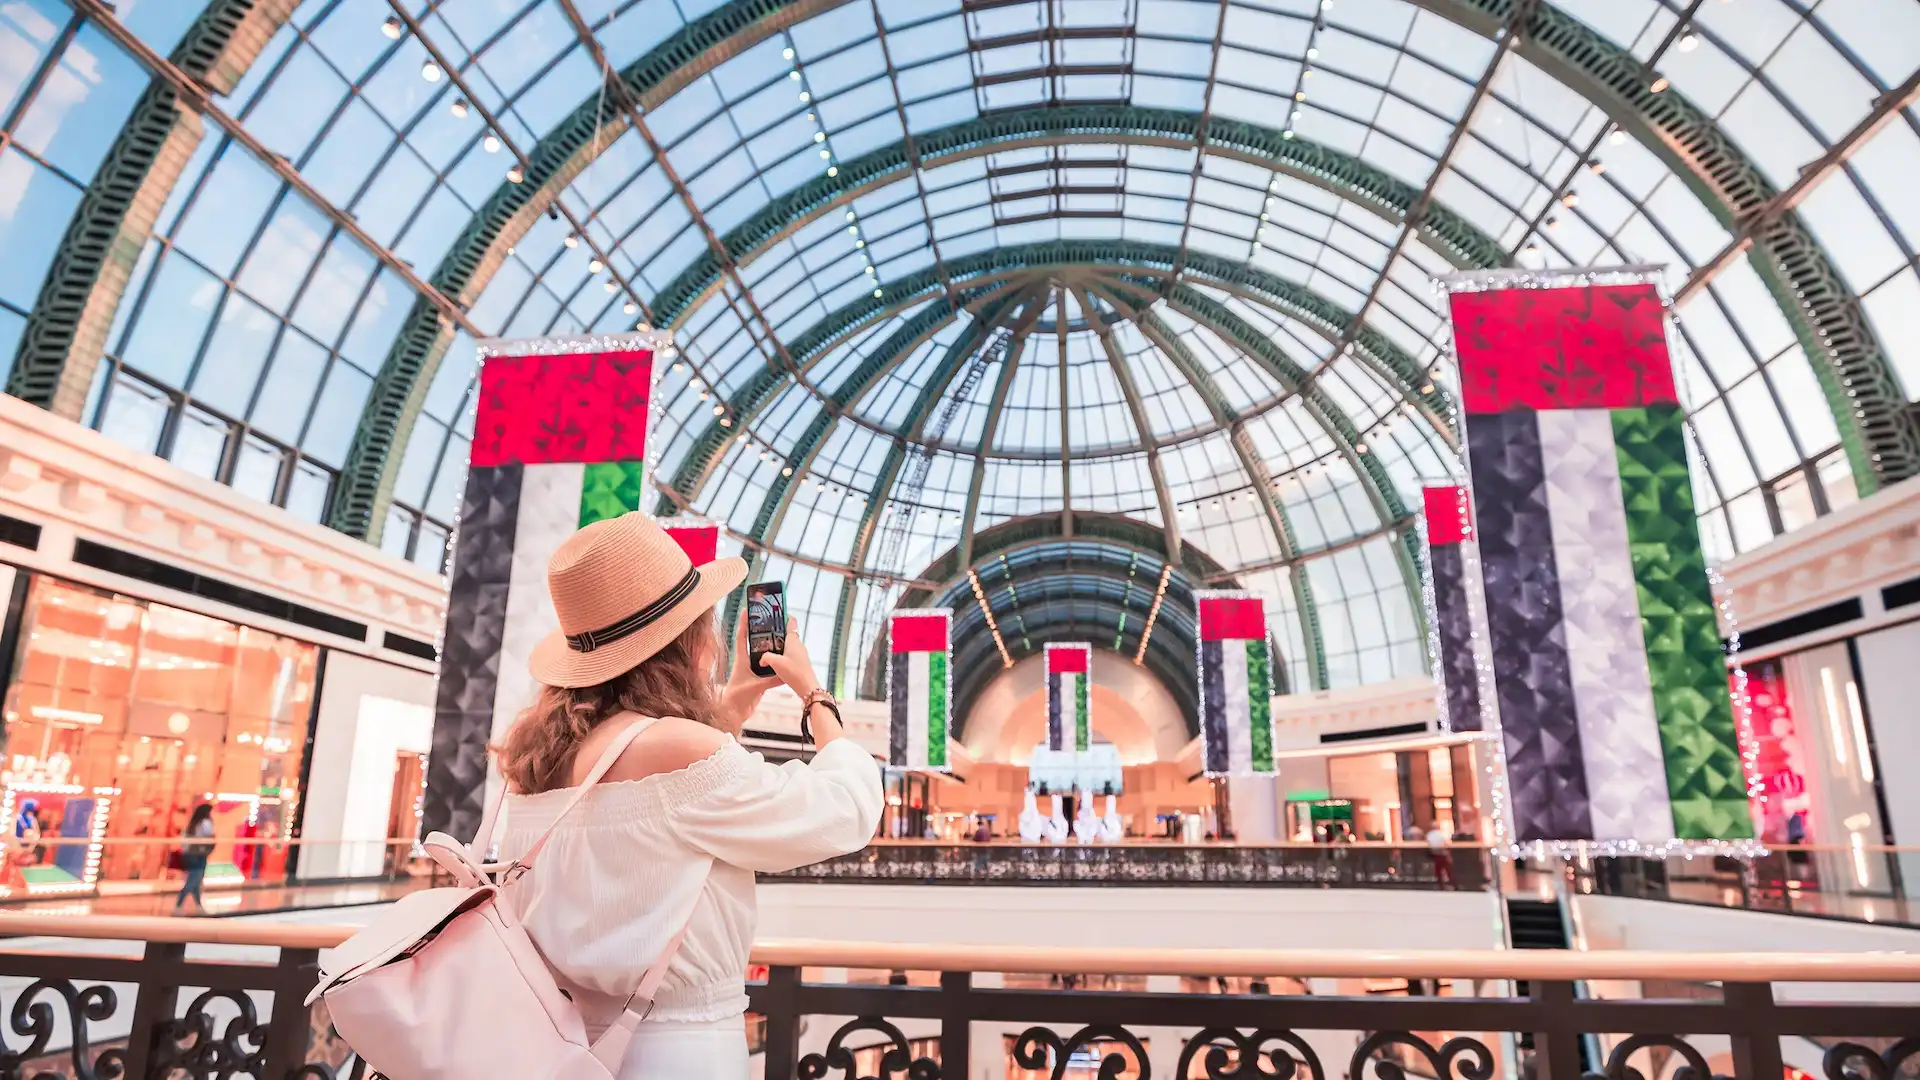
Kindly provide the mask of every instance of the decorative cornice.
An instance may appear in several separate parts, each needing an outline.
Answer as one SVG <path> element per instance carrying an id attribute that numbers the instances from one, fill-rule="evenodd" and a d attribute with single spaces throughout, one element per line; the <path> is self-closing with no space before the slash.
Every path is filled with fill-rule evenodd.
<path id="1" fill-rule="evenodd" d="M 379 632 L 389 629 L 414 638 L 434 639 L 445 618 L 446 580 L 324 526 L 302 522 L 284 510 L 187 472 L 153 455 L 134 452 L 99 433 L 10 396 L 0 395 L 0 512 L 43 526 L 39 548 L 0 547 L 0 559 L 35 570 L 107 587 L 335 646 L 342 638 L 144 583 L 134 584 L 72 561 L 74 538 L 85 538 L 370 625 L 369 653 L 379 644 Z M 419 667 L 422 662 L 381 652 L 382 658 Z"/>
<path id="2" fill-rule="evenodd" d="M 1276 750 L 1321 748 L 1321 734 L 1364 731 L 1420 723 L 1435 729 L 1437 716 L 1435 683 L 1429 676 L 1419 675 L 1367 686 L 1279 696 L 1273 700 L 1272 713 Z M 1364 752 L 1367 742 L 1358 740 L 1349 744 L 1355 752 Z"/>
<path id="3" fill-rule="evenodd" d="M 1920 477 L 1887 486 L 1876 495 L 1841 509 L 1724 564 L 1719 570 L 1731 594 L 1731 610 L 1739 628 L 1752 628 L 1858 596 L 1867 621 L 1834 628 L 1847 637 L 1885 619 L 1879 595 L 1881 587 L 1920 575 Z M 1735 629 L 1723 618 L 1722 633 Z"/>

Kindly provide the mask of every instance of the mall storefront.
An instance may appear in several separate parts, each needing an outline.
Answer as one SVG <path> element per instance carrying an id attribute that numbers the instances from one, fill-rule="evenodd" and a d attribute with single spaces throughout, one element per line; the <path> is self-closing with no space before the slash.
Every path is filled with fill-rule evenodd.
<path id="1" fill-rule="evenodd" d="M 357 699 L 326 732 L 317 726 L 326 651 L 319 645 L 162 603 L 0 566 L 0 575 L 18 580 L 0 596 L 11 601 L 11 654 L 4 700 L 4 770 L 0 770 L 0 817 L 8 826 L 2 898 L 171 890 L 180 884 L 178 840 L 196 806 L 210 805 L 215 839 L 205 884 L 210 888 L 285 881 L 304 855 L 336 876 L 374 876 L 397 869 L 387 837 L 414 835 L 426 746 L 415 739 L 388 748 L 379 796 L 361 803 L 379 803 L 379 821 L 361 830 L 372 855 L 343 859 L 337 850 L 303 852 L 300 837 L 316 739 L 345 747 L 330 756 L 351 759 L 365 741 L 355 729 L 364 721 L 391 729 L 390 715 Z M 323 803 L 346 802 L 349 768 L 322 769 Z M 337 821 L 319 846 L 338 846 L 343 837 Z M 374 670 L 392 666 L 335 653 Z M 425 702 L 386 702 L 422 713 Z M 411 670 L 405 674 L 430 686 L 431 676 Z M 344 684 L 336 696 L 360 696 Z"/>

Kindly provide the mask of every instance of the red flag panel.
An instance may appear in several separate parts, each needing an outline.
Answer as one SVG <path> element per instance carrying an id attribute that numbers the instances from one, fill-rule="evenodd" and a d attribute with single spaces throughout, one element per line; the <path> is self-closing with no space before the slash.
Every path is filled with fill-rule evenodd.
<path id="1" fill-rule="evenodd" d="M 663 529 L 681 547 L 696 567 L 716 560 L 719 530 L 716 525 L 688 526 L 679 526 L 663 523 Z"/>
<path id="2" fill-rule="evenodd" d="M 948 647 L 948 617 L 944 615 L 901 615 L 892 617 L 890 639 L 892 653 L 945 651 Z"/>
<path id="3" fill-rule="evenodd" d="M 1471 506 L 1464 489 L 1458 486 L 1432 486 L 1423 488 L 1424 509 L 1430 545 L 1456 544 L 1473 537 L 1473 530 Z"/>
<path id="4" fill-rule="evenodd" d="M 616 351 L 488 357 L 482 365 L 471 464 L 476 466 L 644 460 L 647 416 L 651 390 L 652 353 L 646 349 Z"/>
<path id="5" fill-rule="evenodd" d="M 1461 365 L 1461 399 L 1467 413 L 1562 409 L 1616 409 L 1679 402 L 1665 333 L 1665 310 L 1654 284 L 1500 289 L 1450 294 L 1456 349 Z"/>
<path id="6" fill-rule="evenodd" d="M 1249 640 L 1263 638 L 1266 631 L 1263 600 L 1256 597 L 1203 597 L 1198 600 L 1200 634 L 1202 641 L 1229 640 Z"/>
<path id="7" fill-rule="evenodd" d="M 1086 673 L 1089 667 L 1090 649 L 1082 648 L 1054 648 L 1046 650 L 1048 674 Z"/>

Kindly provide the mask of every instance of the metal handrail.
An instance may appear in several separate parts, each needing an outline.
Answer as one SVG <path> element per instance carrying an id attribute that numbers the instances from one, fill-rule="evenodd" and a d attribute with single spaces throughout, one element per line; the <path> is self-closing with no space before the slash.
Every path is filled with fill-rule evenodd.
<path id="1" fill-rule="evenodd" d="M 754 944 L 750 962 L 771 967 L 826 967 L 963 972 L 1017 972 L 1033 974 L 1271 976 L 1354 978 L 1459 978 L 1564 981 L 1596 979 L 1680 979 L 1729 982 L 1920 982 L 1920 953 L 1719 952 L 1436 950 L 1220 949 L 1013 946 L 795 940 L 768 940 Z M 0 915 L 0 932 L 17 936 L 321 949 L 334 947 L 360 928 L 152 917 Z"/>

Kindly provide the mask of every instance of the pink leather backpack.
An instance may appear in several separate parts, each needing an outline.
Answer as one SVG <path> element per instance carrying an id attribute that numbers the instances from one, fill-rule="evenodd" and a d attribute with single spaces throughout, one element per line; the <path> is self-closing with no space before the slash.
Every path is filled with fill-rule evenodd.
<path id="1" fill-rule="evenodd" d="M 306 1001 L 325 998 L 335 1029 L 371 1069 L 393 1080 L 465 1080 L 491 1076 L 551 1080 L 614 1080 L 636 1026 L 651 1009 L 653 998 L 686 933 L 686 922 L 642 977 L 619 1017 L 600 1038 L 589 1043 L 578 1008 L 564 992 L 500 890 L 521 873 L 527 872 L 561 820 L 574 811 L 630 743 L 654 721 L 643 717 L 615 737 L 552 825 L 513 863 L 503 866 L 484 862 L 501 805 L 500 795 L 491 800 L 473 844 L 464 846 L 443 833 L 431 833 L 422 845 L 458 884 L 409 894 L 322 960 L 322 979 Z"/>

